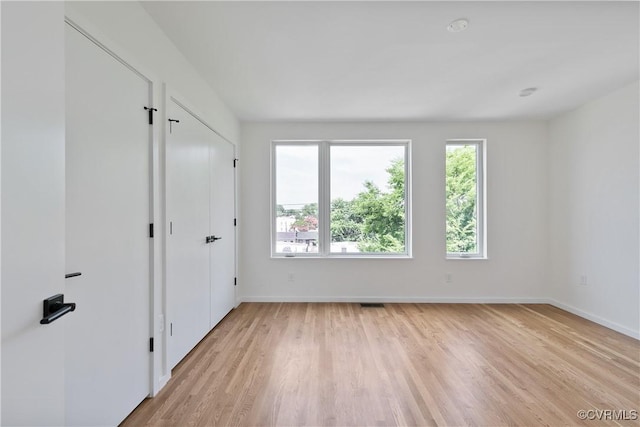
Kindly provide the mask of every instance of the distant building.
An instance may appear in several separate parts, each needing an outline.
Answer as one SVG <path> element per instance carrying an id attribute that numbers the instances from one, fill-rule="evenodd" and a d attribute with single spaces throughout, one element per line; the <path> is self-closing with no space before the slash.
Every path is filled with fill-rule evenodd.
<path id="1" fill-rule="evenodd" d="M 276 231 L 279 232 L 287 232 L 291 231 L 293 225 L 296 220 L 297 219 L 293 216 L 282 216 L 276 218 Z"/>

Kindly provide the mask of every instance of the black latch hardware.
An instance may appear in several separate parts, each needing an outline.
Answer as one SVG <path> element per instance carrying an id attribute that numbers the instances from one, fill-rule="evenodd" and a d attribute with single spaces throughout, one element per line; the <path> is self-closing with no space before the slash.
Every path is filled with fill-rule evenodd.
<path id="1" fill-rule="evenodd" d="M 76 309 L 76 303 L 64 303 L 64 294 L 57 294 L 53 296 L 44 300 L 43 301 L 43 317 L 40 321 L 40 324 L 48 324 L 56 320 L 66 314 Z"/>
<path id="2" fill-rule="evenodd" d="M 154 339 L 152 336 L 150 339 L 150 344 L 149 349 L 150 347 L 150 352 L 154 352 Z"/>
<path id="3" fill-rule="evenodd" d="M 180 120 L 174 119 L 168 119 L 170 126 L 170 134 L 172 131 L 172 125 L 175 121 L 175 123 L 180 123 Z"/>
<path id="4" fill-rule="evenodd" d="M 155 224 L 151 223 L 149 225 L 149 237 L 152 238 L 154 237 L 154 225 Z"/>
<path id="5" fill-rule="evenodd" d="M 75 272 L 73 273 L 65 274 L 65 279 L 71 278 L 75 277 L 80 276 L 83 274 L 80 272 Z"/>
<path id="6" fill-rule="evenodd" d="M 149 117 L 149 125 L 152 125 L 153 123 L 153 112 L 155 111 L 157 112 L 158 110 L 154 108 L 148 107 L 145 106 L 144 109 L 148 111 Z"/>
<path id="7" fill-rule="evenodd" d="M 210 236 L 206 236 L 206 240 L 205 238 L 206 243 L 212 243 L 218 240 L 222 239 L 222 237 L 218 237 L 214 235 Z"/>

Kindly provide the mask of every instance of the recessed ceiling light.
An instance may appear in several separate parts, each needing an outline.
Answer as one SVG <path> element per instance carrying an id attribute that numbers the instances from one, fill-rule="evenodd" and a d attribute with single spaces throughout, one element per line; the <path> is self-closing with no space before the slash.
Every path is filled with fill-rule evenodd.
<path id="1" fill-rule="evenodd" d="M 462 18 L 455 20 L 448 25 L 447 28 L 448 31 L 454 33 L 460 32 L 465 30 L 468 26 L 468 20 L 463 18 Z"/>
<path id="2" fill-rule="evenodd" d="M 535 87 L 529 87 L 531 88 L 527 88 L 520 91 L 519 96 L 522 97 L 526 97 L 531 95 L 534 93 L 539 89 Z"/>

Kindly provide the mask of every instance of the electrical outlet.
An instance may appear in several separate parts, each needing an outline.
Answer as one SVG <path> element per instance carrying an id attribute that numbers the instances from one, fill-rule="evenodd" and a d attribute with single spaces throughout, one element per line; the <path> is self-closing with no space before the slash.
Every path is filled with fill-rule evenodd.
<path id="1" fill-rule="evenodd" d="M 581 275 L 580 278 L 580 285 L 585 286 L 588 284 L 588 279 L 586 275 Z"/>
<path id="2" fill-rule="evenodd" d="M 452 283 L 453 279 L 452 278 L 452 274 L 448 272 L 447 272 L 445 276 L 445 283 L 449 283 L 448 284 Z"/>

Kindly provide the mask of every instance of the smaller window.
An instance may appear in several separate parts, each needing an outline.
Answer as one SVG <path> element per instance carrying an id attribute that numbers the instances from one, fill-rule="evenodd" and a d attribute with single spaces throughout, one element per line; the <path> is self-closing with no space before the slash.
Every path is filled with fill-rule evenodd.
<path id="1" fill-rule="evenodd" d="M 448 258 L 486 258 L 486 251 L 484 205 L 485 196 L 484 191 L 484 140 L 448 140 L 446 146 L 446 249 Z"/>

